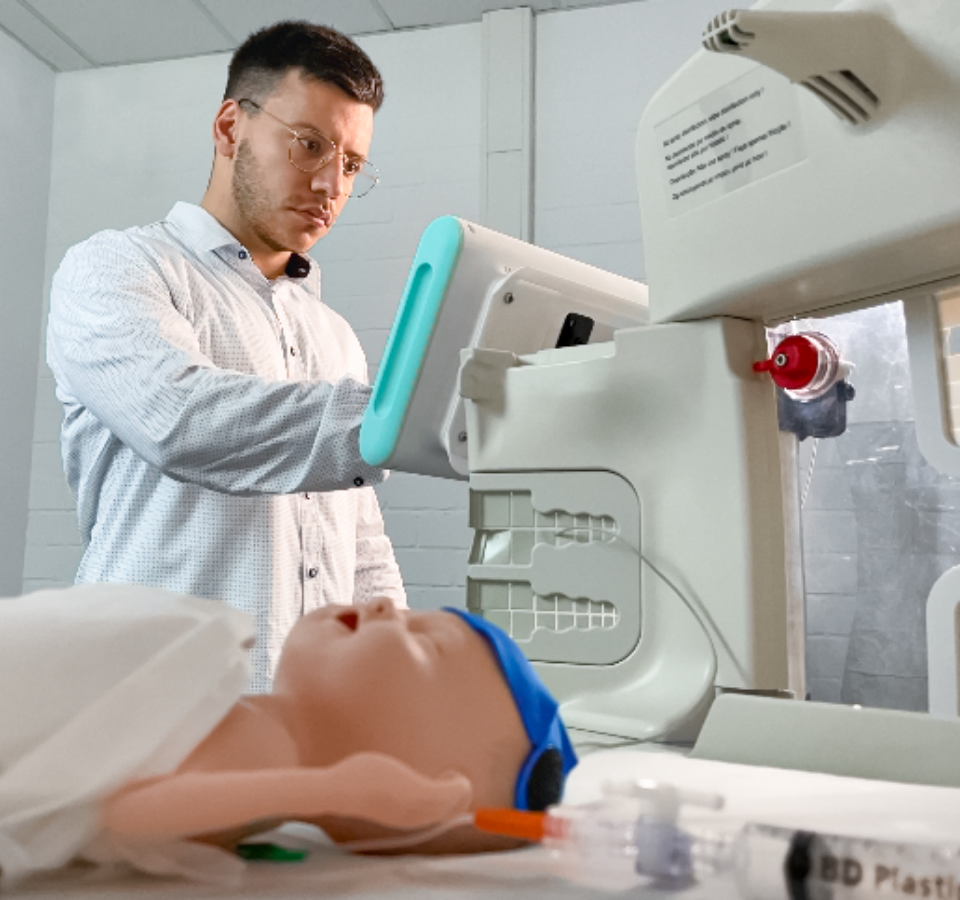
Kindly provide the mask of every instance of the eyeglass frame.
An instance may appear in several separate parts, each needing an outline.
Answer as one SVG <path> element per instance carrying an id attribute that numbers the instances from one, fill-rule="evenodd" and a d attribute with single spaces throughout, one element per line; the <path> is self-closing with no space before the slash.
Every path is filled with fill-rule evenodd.
<path id="1" fill-rule="evenodd" d="M 303 169 L 294 162 L 292 156 L 292 148 L 294 143 L 308 136 L 309 132 L 301 132 L 291 126 L 268 111 L 255 101 L 249 98 L 241 98 L 237 100 L 238 106 L 247 103 L 254 107 L 257 111 L 265 114 L 276 121 L 289 131 L 293 137 L 288 148 L 288 160 L 293 167 L 306 174 L 313 174 L 322 170 L 327 166 L 339 155 L 343 157 L 345 164 L 348 159 L 340 146 L 317 129 L 311 127 L 311 132 L 327 141 L 333 148 L 332 156 L 312 170 Z M 366 158 L 354 156 L 348 158 L 352 161 L 360 160 L 360 169 L 352 175 L 346 172 L 341 168 L 341 174 L 351 182 L 350 196 L 353 197 L 352 188 L 356 178 L 364 168 L 370 170 L 365 173 L 372 181 L 371 186 L 360 194 L 356 195 L 356 199 L 367 195 L 379 184 L 380 178 L 379 171 L 375 165 Z"/>

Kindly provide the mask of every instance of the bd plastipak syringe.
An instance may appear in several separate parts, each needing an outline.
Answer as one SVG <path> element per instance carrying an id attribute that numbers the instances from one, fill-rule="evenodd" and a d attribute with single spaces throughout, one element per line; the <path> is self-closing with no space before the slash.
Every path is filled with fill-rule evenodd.
<path id="1" fill-rule="evenodd" d="M 598 888 L 623 889 L 631 883 L 651 883 L 675 890 L 694 883 L 722 879 L 734 885 L 743 900 L 866 900 L 870 898 L 922 897 L 940 900 L 960 900 L 960 848 L 829 835 L 759 824 L 726 831 L 721 827 L 682 829 L 677 818 L 684 804 L 721 809 L 722 797 L 679 790 L 669 785 L 641 782 L 605 784 L 602 799 L 585 805 L 555 805 L 542 814 L 510 810 L 478 810 L 473 821 L 482 830 L 536 841 L 553 851 L 556 874 L 571 875 Z"/>

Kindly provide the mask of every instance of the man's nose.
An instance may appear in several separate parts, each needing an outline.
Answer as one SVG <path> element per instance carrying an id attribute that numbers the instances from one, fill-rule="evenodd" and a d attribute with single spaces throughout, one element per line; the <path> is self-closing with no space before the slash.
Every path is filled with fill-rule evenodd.
<path id="1" fill-rule="evenodd" d="M 311 182 L 311 188 L 316 193 L 324 193 L 329 199 L 335 199 L 350 192 L 350 186 L 349 181 L 343 172 L 343 158 L 338 152 L 329 162 L 314 173 Z"/>

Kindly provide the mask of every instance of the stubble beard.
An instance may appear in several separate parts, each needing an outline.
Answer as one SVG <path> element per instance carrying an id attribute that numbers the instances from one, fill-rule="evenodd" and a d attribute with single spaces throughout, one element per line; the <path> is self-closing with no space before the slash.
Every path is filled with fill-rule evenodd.
<path id="1" fill-rule="evenodd" d="M 247 226 L 266 247 L 277 252 L 291 251 L 275 233 L 270 223 L 272 206 L 262 187 L 263 183 L 262 169 L 250 148 L 247 140 L 243 140 L 238 147 L 233 169 L 232 186 L 232 195 L 237 210 Z"/>

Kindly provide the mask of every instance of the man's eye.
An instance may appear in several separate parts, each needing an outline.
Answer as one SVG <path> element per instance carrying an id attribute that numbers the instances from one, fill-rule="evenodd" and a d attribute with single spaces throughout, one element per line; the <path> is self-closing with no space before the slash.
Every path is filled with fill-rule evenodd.
<path id="1" fill-rule="evenodd" d="M 344 161 L 343 171 L 345 175 L 352 177 L 359 173 L 363 165 L 362 161 L 356 160 L 348 160 L 350 159 Z"/>
<path id="2" fill-rule="evenodd" d="M 321 155 L 323 148 L 322 144 L 318 140 L 310 138 L 301 138 L 300 143 L 307 152 L 313 155 Z"/>

